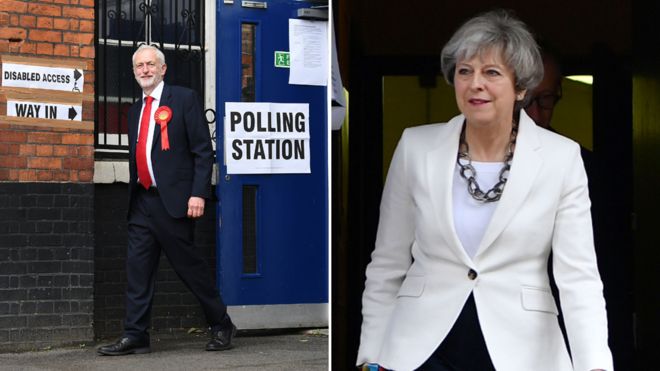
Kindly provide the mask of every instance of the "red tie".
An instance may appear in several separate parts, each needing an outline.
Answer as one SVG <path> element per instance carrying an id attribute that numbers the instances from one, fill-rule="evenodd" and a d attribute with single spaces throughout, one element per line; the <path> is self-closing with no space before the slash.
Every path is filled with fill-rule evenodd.
<path id="1" fill-rule="evenodd" d="M 149 124 L 151 112 L 151 105 L 154 98 L 150 96 L 145 97 L 146 102 L 141 119 L 139 134 L 136 152 L 136 156 L 138 179 L 144 188 L 147 189 L 151 186 L 152 182 L 147 163 L 147 141 L 149 128 Z"/>

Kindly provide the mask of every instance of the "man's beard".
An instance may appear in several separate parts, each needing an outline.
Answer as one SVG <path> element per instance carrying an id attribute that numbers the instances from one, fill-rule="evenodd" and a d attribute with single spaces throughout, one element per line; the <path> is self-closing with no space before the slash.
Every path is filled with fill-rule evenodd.
<path id="1" fill-rule="evenodd" d="M 141 88 L 145 89 L 146 88 L 154 87 L 158 84 L 159 80 L 158 81 L 158 76 L 154 75 L 149 78 L 145 79 L 141 78 L 138 78 L 137 81 Z"/>

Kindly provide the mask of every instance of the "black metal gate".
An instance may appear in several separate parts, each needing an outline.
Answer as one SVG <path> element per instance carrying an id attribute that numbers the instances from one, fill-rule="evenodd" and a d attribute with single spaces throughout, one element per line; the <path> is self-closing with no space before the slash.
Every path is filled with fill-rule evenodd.
<path id="1" fill-rule="evenodd" d="M 188 87 L 197 91 L 203 101 L 204 95 L 204 2 L 200 0 L 96 0 L 97 27 L 96 32 L 95 135 L 96 158 L 126 157 L 128 152 L 127 127 L 126 114 L 131 104 L 141 97 L 141 90 L 134 79 L 132 69 L 132 55 L 140 45 L 145 43 L 157 45 L 164 53 L 168 67 L 164 82 Z"/>

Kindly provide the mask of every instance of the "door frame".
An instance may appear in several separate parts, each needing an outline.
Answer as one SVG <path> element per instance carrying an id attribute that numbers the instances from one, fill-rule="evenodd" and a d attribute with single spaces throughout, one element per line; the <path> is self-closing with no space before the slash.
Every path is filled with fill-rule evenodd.
<path id="1" fill-rule="evenodd" d="M 328 327 L 330 307 L 329 300 L 325 303 L 279 304 L 257 305 L 228 305 L 228 312 L 239 328 L 254 330 L 288 328 L 305 328 Z M 213 107 L 211 112 L 207 109 L 207 122 L 213 117 L 214 125 L 211 129 L 214 133 L 223 129 L 221 123 L 223 119 L 217 115 L 220 96 L 217 96 L 218 80 L 218 69 L 216 64 L 222 54 L 222 50 L 217 37 L 217 8 L 225 3 L 221 0 L 215 1 L 205 2 L 206 21 L 205 30 L 205 40 L 206 76 L 205 87 L 206 91 L 205 107 Z M 212 184 L 217 187 L 221 184 L 219 162 L 215 161 L 213 167 Z M 212 136 L 215 151 L 224 144 L 215 139 L 222 136 L 217 134 Z M 216 220 L 216 239 L 221 220 Z M 329 218 L 328 223 L 326 236 L 329 236 Z M 221 254 L 218 250 L 216 255 L 219 260 Z M 326 202 L 326 210 L 330 208 L 329 202 Z M 216 268 L 220 271 L 220 266 L 216 262 Z M 257 85 L 257 94 L 261 91 Z M 241 6 L 240 2 L 233 6 Z M 329 148 L 329 138 L 326 144 Z M 222 275 L 217 275 L 219 281 Z M 262 42 L 258 36 L 258 43 Z M 326 193 L 326 200 L 330 197 Z M 326 251 L 330 247 L 326 244 Z M 326 127 L 328 127 L 327 118 L 326 119 Z M 260 23 L 256 19 L 254 23 Z M 257 80 L 255 84 L 261 84 Z"/>

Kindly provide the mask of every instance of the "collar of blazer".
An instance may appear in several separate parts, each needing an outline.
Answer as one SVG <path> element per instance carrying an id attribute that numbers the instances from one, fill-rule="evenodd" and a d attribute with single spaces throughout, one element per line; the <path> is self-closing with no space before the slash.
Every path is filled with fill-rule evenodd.
<path id="1" fill-rule="evenodd" d="M 171 105 L 172 103 L 172 93 L 171 88 L 168 84 L 164 84 L 159 103 L 159 106 L 164 106 Z"/>
<path id="2" fill-rule="evenodd" d="M 520 207 L 531 189 L 541 167 L 542 161 L 537 151 L 541 147 L 536 125 L 523 110 L 520 115 L 519 131 L 517 138 L 515 151 L 507 184 L 501 198 L 498 202 L 495 210 L 474 258 L 476 260 L 494 241 L 501 234 Z M 429 188 L 437 191 L 431 193 L 435 211 L 442 234 L 448 244 L 457 250 L 456 252 L 466 265 L 472 266 L 473 262 L 466 253 L 456 233 L 454 225 L 452 201 L 452 188 L 458 144 L 464 116 L 460 115 L 451 119 L 447 124 L 448 134 L 440 137 L 435 148 L 427 154 L 427 168 Z"/>
<path id="3" fill-rule="evenodd" d="M 157 108 L 162 106 L 166 106 L 171 105 L 171 90 L 168 84 L 164 84 L 159 103 L 158 107 L 153 107 L 152 110 L 152 115 L 155 113 Z M 152 152 L 156 148 L 156 144 L 158 144 L 158 148 L 160 148 L 160 142 L 159 142 L 161 134 L 160 125 L 156 122 L 154 130 L 154 134 L 152 148 Z"/>
<path id="4" fill-rule="evenodd" d="M 171 109 L 172 96 L 172 92 L 169 85 L 163 83 L 163 91 L 160 95 L 160 99 L 158 102 L 158 106 L 151 108 L 151 114 L 153 115 L 159 107 L 170 105 Z M 160 126 L 157 122 L 154 126 L 154 137 L 153 142 L 151 146 L 152 153 L 157 144 L 160 149 Z"/>

